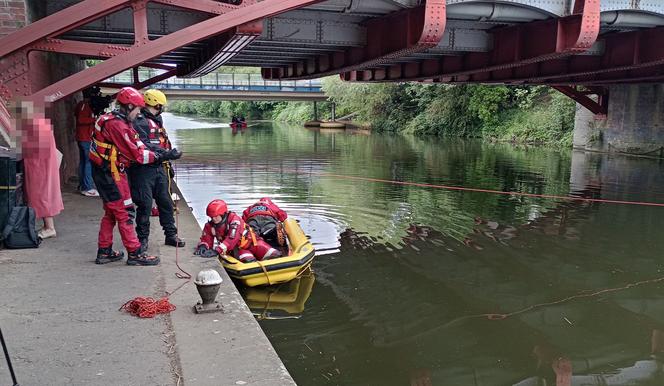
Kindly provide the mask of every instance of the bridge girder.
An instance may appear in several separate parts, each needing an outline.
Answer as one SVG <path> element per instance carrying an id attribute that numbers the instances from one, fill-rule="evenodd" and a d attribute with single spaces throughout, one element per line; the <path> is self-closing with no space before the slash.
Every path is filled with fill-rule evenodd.
<path id="1" fill-rule="evenodd" d="M 501 73 L 526 65 L 566 57 L 586 51 L 594 45 L 600 31 L 600 0 L 580 0 L 575 3 L 575 8 L 571 15 L 559 18 L 553 18 L 491 30 L 494 45 L 490 51 L 451 56 L 444 56 L 434 59 L 393 65 L 389 67 L 347 72 L 341 75 L 343 79 L 354 81 L 400 81 L 434 79 L 466 80 L 470 76 L 495 72 Z"/>
<path id="2" fill-rule="evenodd" d="M 85 0 L 52 15 L 46 17 L 16 32 L 0 39 L 0 56 L 3 60 L 0 66 L 2 84 L 0 88 L 0 96 L 5 104 L 11 99 L 19 97 L 30 99 L 38 105 L 53 102 L 124 70 L 140 65 L 188 44 L 215 36 L 243 25 L 296 8 L 316 3 L 318 0 L 265 0 L 260 3 L 237 6 L 209 0 L 186 0 L 177 2 L 178 6 L 215 13 L 215 16 L 155 40 L 150 40 L 149 35 L 146 4 L 148 0 L 111 0 L 101 3 L 95 0 Z M 37 45 L 91 21 L 105 16 L 128 6 L 132 8 L 135 40 L 133 45 L 123 50 L 96 66 L 84 70 L 39 90 L 34 90 L 28 77 L 29 51 L 36 49 Z M 172 4 L 172 0 L 150 0 L 159 3 Z M 91 49 L 82 43 L 80 49 Z"/>

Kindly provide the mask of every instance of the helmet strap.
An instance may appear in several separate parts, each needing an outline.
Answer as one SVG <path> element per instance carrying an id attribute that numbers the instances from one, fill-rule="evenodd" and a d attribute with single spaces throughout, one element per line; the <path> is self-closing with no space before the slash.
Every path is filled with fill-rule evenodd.
<path id="1" fill-rule="evenodd" d="M 130 111 L 132 110 L 132 109 L 128 107 L 133 105 L 126 105 L 118 103 L 119 108 L 117 110 L 119 114 L 115 114 L 120 117 L 126 121 L 129 121 L 129 117 L 128 116 Z"/>

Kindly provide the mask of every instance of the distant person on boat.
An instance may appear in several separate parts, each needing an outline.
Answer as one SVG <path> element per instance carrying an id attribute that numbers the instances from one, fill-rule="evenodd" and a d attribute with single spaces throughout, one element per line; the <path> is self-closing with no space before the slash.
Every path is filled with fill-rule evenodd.
<path id="1" fill-rule="evenodd" d="M 281 253 L 267 243 L 259 236 L 237 214 L 228 210 L 226 202 L 216 198 L 207 205 L 206 214 L 211 218 L 205 225 L 199 242 L 194 253 L 203 257 L 215 257 L 221 255 L 230 254 L 239 260 L 245 263 L 279 257 Z M 213 245 L 216 238 L 218 246 Z"/>
<path id="2" fill-rule="evenodd" d="M 260 236 L 273 247 L 278 248 L 286 246 L 286 233 L 282 224 L 288 217 L 287 213 L 281 209 L 268 197 L 264 197 L 243 211 L 242 219 Z"/>
<path id="3" fill-rule="evenodd" d="M 231 125 L 237 125 L 238 123 L 238 118 L 236 116 L 232 116 Z"/>

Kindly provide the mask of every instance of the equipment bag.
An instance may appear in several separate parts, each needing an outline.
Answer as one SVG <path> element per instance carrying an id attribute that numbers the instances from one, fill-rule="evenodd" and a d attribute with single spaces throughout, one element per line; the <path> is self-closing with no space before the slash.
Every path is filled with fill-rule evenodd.
<path id="1" fill-rule="evenodd" d="M 35 230 L 35 226 L 36 216 L 33 208 L 25 206 L 17 206 L 12 209 L 6 225 L 2 233 L 2 237 L 5 247 L 10 249 L 31 248 L 37 248 L 41 242 Z"/>

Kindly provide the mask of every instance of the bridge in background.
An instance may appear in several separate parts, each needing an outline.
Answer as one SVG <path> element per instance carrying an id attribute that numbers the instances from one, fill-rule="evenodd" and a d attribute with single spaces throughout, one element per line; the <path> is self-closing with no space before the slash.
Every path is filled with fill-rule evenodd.
<path id="1" fill-rule="evenodd" d="M 4 6 L 9 14 L 19 14 L 17 4 L 26 4 L 22 13 L 44 16 L 21 29 L 21 23 L 2 23 L 0 34 L 18 29 L 0 40 L 0 99 L 5 107 L 11 100 L 28 98 L 38 104 L 51 103 L 128 69 L 134 69 L 133 86 L 142 88 L 171 77 L 196 78 L 212 73 L 222 65 L 260 67 L 265 80 L 300 80 L 338 74 L 347 81 L 378 82 L 421 81 L 439 83 L 464 83 L 537 84 L 551 85 L 586 108 L 597 118 L 606 118 L 606 124 L 623 126 L 625 111 L 632 117 L 654 117 L 645 124 L 658 126 L 660 112 L 646 109 L 664 103 L 661 91 L 615 84 L 664 83 L 664 1 L 625 0 L 245 0 L 54 0 L 46 2 L 34 0 L 15 0 Z M 103 59 L 101 63 L 64 77 L 30 76 L 34 50 L 84 58 Z M 165 72 L 150 79 L 139 78 L 138 67 L 160 68 Z M 636 127 L 638 118 L 628 120 L 631 128 Z M 637 106 L 629 101 L 644 100 Z M 609 111 L 617 112 L 614 120 Z"/>
<path id="2" fill-rule="evenodd" d="M 323 101 L 327 99 L 322 89 L 321 79 L 301 80 L 266 80 L 259 74 L 222 73 L 214 72 L 198 78 L 169 78 L 153 84 L 149 87 L 157 88 L 166 92 L 169 99 L 178 100 L 203 100 L 207 99 L 222 100 L 271 101 Z M 132 85 L 133 75 L 129 70 L 110 78 L 99 84 L 104 87 L 114 88 Z M 151 78 L 165 72 L 165 70 L 143 70 L 139 72 L 139 77 Z"/>

